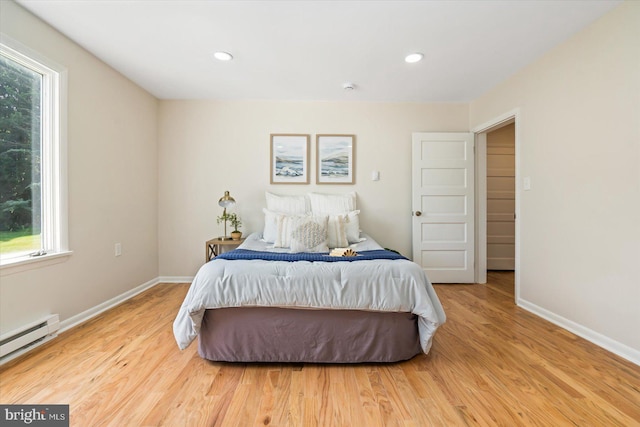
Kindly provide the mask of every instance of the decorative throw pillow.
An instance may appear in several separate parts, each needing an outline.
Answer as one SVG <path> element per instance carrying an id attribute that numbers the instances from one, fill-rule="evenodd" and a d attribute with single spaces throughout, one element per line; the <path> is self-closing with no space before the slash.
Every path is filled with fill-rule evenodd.
<path id="1" fill-rule="evenodd" d="M 274 241 L 274 247 L 279 248 L 286 248 L 290 247 L 291 234 L 294 229 L 303 222 L 312 217 L 305 215 L 285 215 L 281 214 L 277 216 L 277 230 L 276 237 Z"/>
<path id="2" fill-rule="evenodd" d="M 290 245 L 291 252 L 328 252 L 329 248 L 327 244 L 327 216 L 323 219 L 317 218 L 309 219 L 301 223 L 292 231 Z"/>
<path id="3" fill-rule="evenodd" d="M 325 236 L 326 234 L 326 228 L 327 216 L 296 215 L 278 215 L 277 224 L 277 234 L 274 243 L 274 247 L 290 248 L 292 232 L 301 225 L 308 221 L 315 221 L 322 225 L 325 229 Z"/>
<path id="4" fill-rule="evenodd" d="M 285 214 L 305 214 L 310 212 L 308 201 L 305 195 L 294 196 L 284 195 L 279 195 L 268 192 L 265 192 L 265 194 L 267 209 L 273 212 L 279 212 Z"/>
<path id="5" fill-rule="evenodd" d="M 345 215 L 329 215 L 328 218 L 327 226 L 328 244 L 330 248 L 344 247 L 348 245 L 347 235 L 345 229 Z"/>
<path id="6" fill-rule="evenodd" d="M 346 194 L 331 194 L 309 193 L 308 195 L 311 206 L 311 211 L 315 214 L 322 214 L 320 215 L 329 214 L 342 214 L 356 210 L 356 192 L 351 192 Z"/>

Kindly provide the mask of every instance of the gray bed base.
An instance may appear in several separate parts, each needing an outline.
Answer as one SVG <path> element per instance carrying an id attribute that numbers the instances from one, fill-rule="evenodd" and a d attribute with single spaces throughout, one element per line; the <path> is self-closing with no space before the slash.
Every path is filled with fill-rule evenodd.
<path id="1" fill-rule="evenodd" d="M 419 341 L 416 315 L 409 313 L 357 311 L 353 310 L 325 310 L 260 307 L 228 308 L 206 310 L 200 331 L 198 349 L 200 356 L 211 361 L 242 362 L 335 363 L 395 362 L 409 359 L 422 352 Z"/>

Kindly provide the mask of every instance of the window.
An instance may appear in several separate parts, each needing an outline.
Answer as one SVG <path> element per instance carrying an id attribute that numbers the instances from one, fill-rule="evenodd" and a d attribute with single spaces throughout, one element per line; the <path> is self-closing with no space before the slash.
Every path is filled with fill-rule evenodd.
<path id="1" fill-rule="evenodd" d="M 64 104 L 63 89 L 65 73 L 63 69 L 3 35 L 0 44 L 0 265 L 4 266 L 47 257 L 67 252 L 66 219 L 66 196 L 64 162 Z"/>

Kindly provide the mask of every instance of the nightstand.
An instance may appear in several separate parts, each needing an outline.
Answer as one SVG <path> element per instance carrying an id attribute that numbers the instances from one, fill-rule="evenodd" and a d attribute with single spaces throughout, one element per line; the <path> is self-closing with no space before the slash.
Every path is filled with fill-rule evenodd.
<path id="1" fill-rule="evenodd" d="M 207 262 L 214 258 L 221 253 L 222 247 L 228 247 L 231 249 L 233 249 L 240 245 L 245 239 L 244 238 L 237 240 L 222 240 L 219 238 L 215 238 L 210 240 L 206 241 L 205 248 L 205 262 Z"/>

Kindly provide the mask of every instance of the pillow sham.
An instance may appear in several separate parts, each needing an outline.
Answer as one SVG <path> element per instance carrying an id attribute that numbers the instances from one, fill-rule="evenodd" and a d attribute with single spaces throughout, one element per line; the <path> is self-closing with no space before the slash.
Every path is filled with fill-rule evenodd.
<path id="1" fill-rule="evenodd" d="M 310 212 L 308 201 L 305 195 L 294 196 L 286 195 L 279 195 L 271 193 L 267 191 L 265 195 L 267 209 L 271 211 L 287 214 L 304 214 Z"/>
<path id="2" fill-rule="evenodd" d="M 263 234 L 263 240 L 269 243 L 274 243 L 277 235 L 278 229 L 278 223 L 277 225 L 278 216 L 282 214 L 274 212 L 267 209 L 263 207 L 263 212 L 265 216 Z"/>
<path id="3" fill-rule="evenodd" d="M 351 192 L 346 194 L 332 194 L 310 193 L 308 195 L 311 206 L 311 211 L 315 214 L 342 214 L 356 210 L 356 192 Z"/>
<path id="4" fill-rule="evenodd" d="M 359 210 L 354 210 L 344 215 L 344 227 L 347 241 L 350 243 L 357 243 L 361 241 L 360 239 Z"/>
<path id="5" fill-rule="evenodd" d="M 291 253 L 304 252 L 329 252 L 329 248 L 327 242 L 327 216 L 320 218 L 309 218 L 303 221 L 291 232 L 290 249 Z"/>

